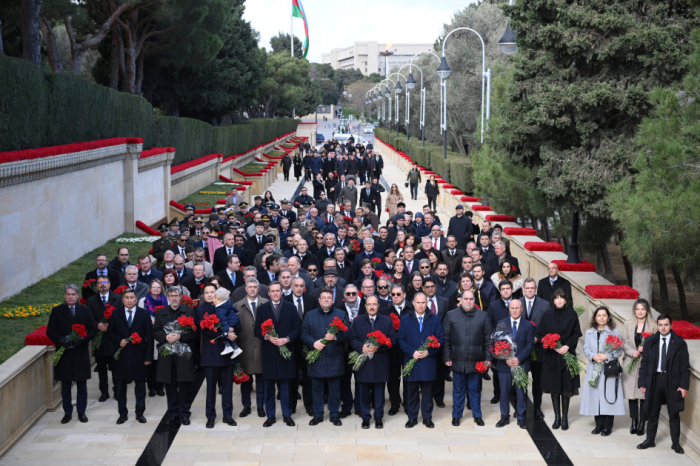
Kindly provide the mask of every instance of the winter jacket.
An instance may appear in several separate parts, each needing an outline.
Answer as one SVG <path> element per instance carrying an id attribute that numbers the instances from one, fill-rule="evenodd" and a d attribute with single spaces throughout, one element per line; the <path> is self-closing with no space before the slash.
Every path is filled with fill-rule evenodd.
<path id="1" fill-rule="evenodd" d="M 313 378 L 324 378 L 341 377 L 344 373 L 346 355 L 344 347 L 344 343 L 349 340 L 349 331 L 336 333 L 336 341 L 328 341 L 317 360 L 313 363 L 309 363 L 307 370 L 309 376 Z M 305 314 L 301 329 L 301 336 L 302 342 L 311 352 L 314 348 L 314 343 L 325 336 L 334 317 L 340 318 L 350 328 L 347 313 L 341 309 L 333 308 L 326 313 L 320 307 Z"/>
<path id="2" fill-rule="evenodd" d="M 492 329 L 491 323 L 486 312 L 477 309 L 467 312 L 460 307 L 448 312 L 443 323 L 445 338 L 445 343 L 443 351 L 443 358 L 445 362 L 452 361 L 452 370 L 457 373 L 467 374 L 476 372 L 476 362 L 493 361 L 489 348 Z"/>

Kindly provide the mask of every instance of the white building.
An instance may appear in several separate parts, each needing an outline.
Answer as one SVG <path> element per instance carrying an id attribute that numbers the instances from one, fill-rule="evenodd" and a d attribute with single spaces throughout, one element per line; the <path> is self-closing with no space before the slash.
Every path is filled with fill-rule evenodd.
<path id="1" fill-rule="evenodd" d="M 385 58 L 379 54 L 385 51 L 394 52 L 386 60 L 390 70 L 395 66 L 407 64 L 416 53 L 433 49 L 433 44 L 384 44 L 373 41 L 366 42 L 356 42 L 350 47 L 334 49 L 329 53 L 323 53 L 322 58 L 322 64 L 330 64 L 333 69 L 359 69 L 363 74 L 368 75 L 374 73 L 385 75 Z"/>

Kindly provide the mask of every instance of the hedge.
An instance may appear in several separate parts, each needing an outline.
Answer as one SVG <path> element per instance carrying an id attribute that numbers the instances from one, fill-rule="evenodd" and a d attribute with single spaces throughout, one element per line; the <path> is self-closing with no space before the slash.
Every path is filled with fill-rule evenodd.
<path id="1" fill-rule="evenodd" d="M 144 141 L 144 148 L 159 147 L 176 147 L 176 158 L 173 164 L 179 164 L 213 153 L 221 153 L 225 156 L 241 153 L 296 129 L 298 121 L 291 119 L 257 119 L 234 125 L 215 127 L 199 120 L 156 115 L 152 106 L 142 97 L 116 91 L 64 73 L 56 74 L 20 59 L 0 56 L 0 152 L 44 147 L 118 137 L 141 137 Z"/>

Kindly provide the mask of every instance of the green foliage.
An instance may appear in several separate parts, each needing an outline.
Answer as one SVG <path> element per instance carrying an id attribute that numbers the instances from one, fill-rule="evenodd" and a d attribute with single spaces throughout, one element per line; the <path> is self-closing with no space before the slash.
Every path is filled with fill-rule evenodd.
<path id="1" fill-rule="evenodd" d="M 332 105 L 337 104 L 340 96 L 340 93 L 337 88 L 336 84 L 332 82 L 329 78 L 323 78 L 318 80 L 320 88 L 321 95 L 322 105 Z"/>
<path id="2" fill-rule="evenodd" d="M 143 137 L 145 147 L 176 147 L 176 165 L 211 153 L 238 154 L 297 128 L 298 122 L 292 119 L 250 120 L 236 125 L 215 127 L 196 119 L 156 116 L 152 107 L 144 98 L 120 92 L 65 74 L 53 74 L 20 59 L 0 57 L 0 151 L 28 149 L 115 137 Z"/>
<path id="3" fill-rule="evenodd" d="M 271 52 L 274 53 L 286 54 L 291 57 L 290 38 L 290 34 L 279 31 L 277 36 L 273 36 L 270 40 Z M 304 58 L 302 47 L 302 43 L 299 38 L 295 36 L 294 39 L 294 57 L 299 58 Z"/>
<path id="4" fill-rule="evenodd" d="M 302 109 L 297 113 L 304 115 L 313 112 L 321 102 L 320 88 L 306 90 L 309 73 L 309 62 L 305 59 L 301 59 L 282 53 L 269 53 L 267 60 L 264 78 L 259 88 L 259 99 L 264 106 L 268 116 L 282 115 L 291 116 L 293 108 Z"/>

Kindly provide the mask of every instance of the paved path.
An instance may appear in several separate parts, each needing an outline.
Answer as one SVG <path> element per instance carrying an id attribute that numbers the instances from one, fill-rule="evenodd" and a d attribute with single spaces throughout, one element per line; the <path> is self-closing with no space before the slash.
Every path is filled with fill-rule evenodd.
<path id="1" fill-rule="evenodd" d="M 293 417 L 297 425 L 292 428 L 284 426 L 279 415 L 277 424 L 267 429 L 262 427 L 263 420 L 254 414 L 242 419 L 237 416 L 241 409 L 240 390 L 234 386 L 234 415 L 239 427 L 230 427 L 221 423 L 220 405 L 218 422 L 214 429 L 205 429 L 205 387 L 199 390 L 193 406 L 192 424 L 170 432 L 159 425 L 166 408 L 165 397 L 147 398 L 146 424 L 136 423 L 133 417 L 133 391 L 129 390 L 129 404 L 131 419 L 121 426 L 115 424 L 118 417 L 115 399 L 99 404 L 96 374 L 89 382 L 88 424 L 81 424 L 75 420 L 65 426 L 60 424 L 62 410 L 45 414 L 36 424 L 0 461 L 0 466 L 43 465 L 157 465 L 159 454 L 166 455 L 163 466 L 246 465 L 263 466 L 301 464 L 305 466 L 534 466 L 543 465 L 688 466 L 699 464 L 698 457 L 688 450 L 684 456 L 671 452 L 669 436 L 660 432 L 655 450 L 638 451 L 635 447 L 642 439 L 628 434 L 628 417 L 617 417 L 614 435 L 607 437 L 590 435 L 594 419 L 577 415 L 580 397 L 574 397 L 570 412 L 571 429 L 566 432 L 549 430 L 553 416 L 549 400 L 545 397 L 546 424 L 529 420 L 528 430 L 519 429 L 515 423 L 501 429 L 494 428 L 500 416 L 497 405 L 488 404 L 492 394 L 491 382 L 485 382 L 482 406 L 485 427 L 476 427 L 468 410 L 460 427 L 451 426 L 451 383 L 446 384 L 446 408 L 434 410 L 435 429 L 428 429 L 420 424 L 412 429 L 405 429 L 406 416 L 401 412 L 395 417 L 386 416 L 384 430 L 362 430 L 360 417 L 355 416 L 345 419 L 341 427 L 332 426 L 327 420 L 314 428 L 308 425 L 309 417 L 300 409 Z M 411 200 L 403 185 L 406 174 L 391 163 L 386 163 L 384 177 L 389 184 L 397 183 L 407 199 L 408 210 L 419 211 L 427 201 L 423 193 L 416 202 Z M 298 185 L 295 181 L 283 182 L 281 173 L 271 189 L 276 199 L 291 197 Z M 443 211 L 440 216 L 445 223 L 449 215 Z M 174 439 L 168 450 L 168 437 Z"/>

